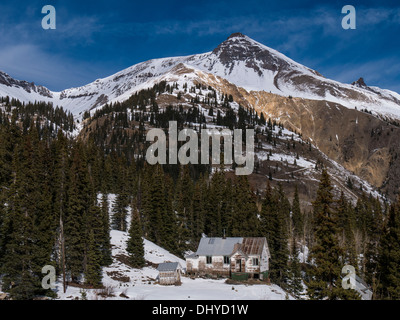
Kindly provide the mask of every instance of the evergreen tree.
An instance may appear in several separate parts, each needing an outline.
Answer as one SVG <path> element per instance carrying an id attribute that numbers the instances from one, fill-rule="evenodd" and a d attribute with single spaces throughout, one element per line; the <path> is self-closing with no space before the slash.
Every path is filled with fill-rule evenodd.
<path id="1" fill-rule="evenodd" d="M 345 198 L 343 190 L 339 199 L 336 206 L 337 225 L 337 229 L 339 238 L 343 244 L 342 245 L 344 251 L 344 255 L 345 263 L 352 265 L 357 269 L 358 263 L 356 256 L 356 252 L 354 234 L 355 226 L 354 215 L 354 211 L 351 206 Z"/>
<path id="2" fill-rule="evenodd" d="M 329 175 L 324 168 L 321 178 L 315 201 L 313 203 L 313 207 L 315 219 L 315 245 L 311 248 L 310 257 L 313 264 L 311 271 L 311 278 L 307 285 L 307 290 L 308 296 L 312 299 L 328 299 L 332 300 L 341 299 L 357 299 L 358 295 L 353 289 L 346 290 L 341 287 L 341 272 L 343 265 L 343 253 L 342 249 L 339 245 L 337 235 L 337 217 L 332 207 L 333 201 L 332 187 Z"/>
<path id="3" fill-rule="evenodd" d="M 299 299 L 303 291 L 303 282 L 301 272 L 301 267 L 298 256 L 299 255 L 299 251 L 296 244 L 296 240 L 294 238 L 292 241 L 292 245 L 291 252 L 292 250 L 292 255 L 290 258 L 289 279 L 288 283 L 288 287 L 290 291 L 290 292 L 295 298 Z"/>
<path id="4" fill-rule="evenodd" d="M 127 241 L 127 250 L 129 257 L 129 261 L 132 267 L 137 268 L 141 268 L 145 265 L 144 252 L 144 246 L 142 236 L 142 229 L 140 220 L 140 216 L 138 210 L 133 210 L 131 222 L 129 230 L 129 237 Z"/>
<path id="5" fill-rule="evenodd" d="M 303 215 L 301 211 L 299 198 L 298 189 L 297 185 L 296 184 L 295 190 L 294 197 L 292 205 L 292 213 L 293 229 L 294 237 L 298 239 L 300 239 L 303 237 L 304 227 Z"/>
<path id="6" fill-rule="evenodd" d="M 100 263 L 104 266 L 109 266 L 112 262 L 112 257 L 110 239 L 110 232 L 109 215 L 108 196 L 106 193 L 102 193 L 101 204 L 101 211 L 102 229 L 100 241 L 101 243 L 102 263 Z"/>
<path id="7" fill-rule="evenodd" d="M 126 220 L 128 212 L 129 199 L 127 193 L 126 194 L 124 190 L 117 194 L 113 203 L 112 214 L 112 228 L 121 231 L 127 231 L 127 222 Z"/>
<path id="8" fill-rule="evenodd" d="M 283 286 L 287 283 L 289 276 L 288 264 L 289 260 L 288 224 L 287 219 L 290 212 L 290 207 L 287 206 L 287 200 L 282 190 L 272 190 L 268 182 L 266 192 L 262 207 L 260 215 L 260 234 L 265 236 L 268 242 L 271 256 L 270 269 L 270 276 L 273 282 Z"/>
<path id="9" fill-rule="evenodd" d="M 400 241 L 399 243 L 400 235 L 400 199 L 398 202 L 390 206 L 388 220 L 384 228 L 384 232 L 382 237 L 380 251 L 378 273 L 380 281 L 379 284 L 379 293 L 382 298 L 397 300 L 400 300 Z"/>
<path id="10" fill-rule="evenodd" d="M 276 206 L 275 229 L 275 249 L 274 247 L 275 257 L 271 263 L 271 267 L 273 271 L 271 275 L 275 277 L 275 282 L 283 286 L 287 283 L 289 275 L 288 265 L 289 261 L 289 237 L 291 228 L 290 225 L 290 204 L 283 191 L 281 184 L 278 184 L 278 188 L 274 190 L 273 196 L 275 199 Z"/>
<path id="11" fill-rule="evenodd" d="M 65 222 L 65 243 L 66 265 L 72 282 L 78 282 L 80 277 L 84 270 L 85 242 L 86 223 L 85 219 L 91 203 L 93 203 L 93 195 L 87 170 L 83 146 L 79 143 L 74 146 L 72 152 L 72 162 L 69 175 L 70 179 L 67 192 L 68 200 Z"/>
<path id="12" fill-rule="evenodd" d="M 8 238 L 5 245 L 4 262 L 2 267 L 3 279 L 3 290 L 8 291 L 13 299 L 21 300 L 33 299 L 36 292 L 40 287 L 40 281 L 38 275 L 40 266 L 36 265 L 35 260 L 37 256 L 37 249 L 36 245 L 38 233 L 35 224 L 34 208 L 35 209 L 33 193 L 34 193 L 34 178 L 30 159 L 33 153 L 32 146 L 29 138 L 24 138 L 24 145 L 17 145 L 14 154 L 13 167 L 14 180 L 10 188 L 7 209 L 7 214 L 5 221 Z"/>
<path id="13" fill-rule="evenodd" d="M 247 176 L 237 176 L 234 182 L 234 192 L 233 199 L 234 199 L 232 211 L 232 236 L 242 236 L 246 237 L 256 236 L 259 234 L 258 227 L 258 221 L 257 217 L 258 213 L 258 209 L 256 203 L 256 198 L 254 193 L 251 189 L 248 180 Z"/>
<path id="14" fill-rule="evenodd" d="M 202 176 L 196 183 L 194 188 L 192 205 L 193 219 L 194 224 L 193 228 L 192 239 L 191 238 L 192 244 L 192 249 L 195 250 L 205 228 L 205 217 L 206 213 L 205 208 L 205 198 L 207 190 L 207 184 L 205 178 Z"/>
<path id="15" fill-rule="evenodd" d="M 176 240 L 180 251 L 184 252 L 187 248 L 186 244 L 190 239 L 193 229 L 194 224 L 192 212 L 193 184 L 192 180 L 190 177 L 187 166 L 182 166 L 180 175 L 177 182 L 174 197 L 174 205 L 173 207 L 177 217 L 178 231 L 177 233 L 178 237 Z"/>
<path id="16" fill-rule="evenodd" d="M 93 287 L 97 287 L 101 286 L 102 282 L 102 272 L 101 263 L 102 257 L 101 253 L 99 249 L 99 245 L 96 241 L 95 233 L 92 228 L 89 232 L 88 238 L 86 258 L 86 265 L 84 274 L 85 278 L 85 284 Z"/>
<path id="17" fill-rule="evenodd" d="M 222 235 L 222 223 L 221 219 L 223 207 L 224 197 L 224 189 L 225 181 L 223 172 L 218 171 L 213 174 L 208 190 L 207 194 L 206 207 L 205 228 L 205 232 L 207 236 L 212 237 L 217 237 Z"/>
<path id="18" fill-rule="evenodd" d="M 366 282 L 371 285 L 374 294 L 377 291 L 378 279 L 377 280 L 379 263 L 380 252 L 382 244 L 381 243 L 382 235 L 385 234 L 384 227 L 384 219 L 383 210 L 380 202 L 376 197 L 373 201 L 373 221 L 370 228 L 369 239 L 366 249 L 365 258 L 365 269 L 364 273 Z"/>

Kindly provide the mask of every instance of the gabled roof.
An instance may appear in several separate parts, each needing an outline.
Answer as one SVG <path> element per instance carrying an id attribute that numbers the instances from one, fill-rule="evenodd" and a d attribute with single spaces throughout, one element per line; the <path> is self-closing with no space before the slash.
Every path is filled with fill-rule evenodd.
<path id="1" fill-rule="evenodd" d="M 197 256 L 229 256 L 238 251 L 239 250 L 245 255 L 261 255 L 265 244 L 267 245 L 265 237 L 249 237 L 241 238 L 243 237 L 211 238 L 203 237 L 200 241 L 197 251 L 195 254 Z"/>
<path id="2" fill-rule="evenodd" d="M 249 255 L 262 255 L 263 248 L 266 243 L 266 238 L 264 237 L 245 237 L 247 238 L 243 238 L 243 241 L 240 247 L 240 249 L 244 254 Z"/>
<path id="3" fill-rule="evenodd" d="M 178 262 L 169 262 L 167 263 L 160 263 L 157 268 L 158 271 L 163 272 L 173 271 L 177 270 L 178 266 Z"/>
<path id="4" fill-rule="evenodd" d="M 201 256 L 218 256 L 231 255 L 234 249 L 235 244 L 243 242 L 243 238 L 239 237 L 232 237 L 222 238 L 218 237 L 212 238 L 203 237 L 200 241 L 196 254 L 196 255 Z"/>

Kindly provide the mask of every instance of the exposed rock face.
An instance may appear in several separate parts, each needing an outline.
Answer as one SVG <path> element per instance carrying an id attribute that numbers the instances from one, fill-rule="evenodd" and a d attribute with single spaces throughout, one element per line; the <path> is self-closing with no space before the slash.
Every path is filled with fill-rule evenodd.
<path id="1" fill-rule="evenodd" d="M 275 52 L 275 50 L 268 50 L 246 36 L 240 33 L 234 33 L 225 41 L 216 48 L 212 52 L 224 66 L 232 71 L 233 67 L 238 61 L 245 62 L 245 66 L 254 70 L 261 78 L 267 69 L 268 70 L 274 72 L 286 72 L 293 71 L 293 66 L 296 70 L 299 66 Z M 311 73 L 319 74 L 314 71 L 307 68 Z M 212 71 L 212 66 L 210 66 L 208 70 Z"/>
<path id="2" fill-rule="evenodd" d="M 49 98 L 53 97 L 51 91 L 46 88 L 42 86 L 37 86 L 32 82 L 30 83 L 26 81 L 15 80 L 7 74 L 1 71 L 0 72 L 0 84 L 4 85 L 8 87 L 14 87 L 21 88 L 27 92 L 28 93 L 35 92 L 44 97 L 48 97 Z"/>
<path id="3" fill-rule="evenodd" d="M 356 81 L 352 83 L 352 85 L 360 88 L 367 88 L 367 84 L 366 86 L 364 79 L 362 77 L 360 78 Z"/>

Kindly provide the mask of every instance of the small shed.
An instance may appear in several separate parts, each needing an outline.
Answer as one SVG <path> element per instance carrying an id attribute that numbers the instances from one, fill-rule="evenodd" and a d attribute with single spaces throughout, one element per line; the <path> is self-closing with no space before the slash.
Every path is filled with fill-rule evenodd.
<path id="1" fill-rule="evenodd" d="M 157 269 L 159 272 L 159 283 L 162 285 L 176 285 L 181 283 L 181 268 L 178 262 L 165 262 L 167 263 L 163 263 L 159 264 Z"/>

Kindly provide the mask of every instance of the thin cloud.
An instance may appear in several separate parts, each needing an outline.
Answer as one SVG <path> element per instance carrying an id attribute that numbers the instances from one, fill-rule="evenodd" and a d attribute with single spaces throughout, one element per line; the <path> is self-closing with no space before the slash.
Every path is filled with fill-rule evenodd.
<path id="1" fill-rule="evenodd" d="M 61 55 L 50 54 L 35 45 L 29 44 L 23 44 L 21 45 L 9 46 L 0 50 L 0 70 L 4 71 L 16 79 L 25 80 L 41 85 L 45 86 L 52 90 L 59 91 L 72 87 L 83 85 L 95 80 L 96 76 L 99 72 L 100 67 L 86 62 L 78 62 L 67 58 Z"/>

